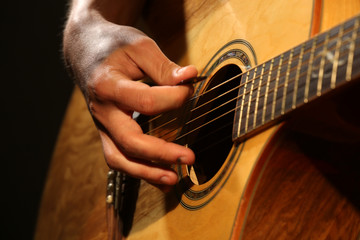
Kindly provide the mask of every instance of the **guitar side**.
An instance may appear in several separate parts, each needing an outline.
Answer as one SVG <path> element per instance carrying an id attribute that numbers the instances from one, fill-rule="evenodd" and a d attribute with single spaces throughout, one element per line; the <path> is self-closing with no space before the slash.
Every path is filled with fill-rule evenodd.
<path id="1" fill-rule="evenodd" d="M 159 6 L 150 6 L 151 13 L 146 16 L 150 24 L 154 23 L 153 32 L 161 30 L 158 41 L 168 56 L 181 64 L 195 63 L 200 69 L 205 67 L 210 58 L 221 46 L 234 39 L 245 39 L 250 42 L 255 50 L 259 64 L 309 38 L 313 8 L 313 1 L 296 2 L 280 1 L 269 3 L 262 1 L 254 1 L 247 3 L 235 1 L 204 1 L 200 3 L 193 1 L 181 1 L 181 10 L 178 17 L 186 20 L 179 24 L 179 19 L 173 17 L 173 11 L 155 11 Z M 95 129 L 88 114 L 80 93 L 76 89 L 69 107 L 53 158 L 39 216 L 36 239 L 106 239 L 107 233 L 104 196 L 106 179 L 106 165 L 103 159 L 100 146 Z M 235 159 L 233 170 L 228 176 L 227 181 L 218 187 L 218 193 L 201 209 L 191 211 L 183 207 L 174 193 L 164 194 L 144 182 L 141 182 L 139 194 L 131 231 L 126 239 L 142 239 L 146 238 L 163 239 L 191 238 L 196 239 L 222 239 L 246 237 L 244 218 L 251 211 L 243 205 L 250 203 L 244 198 L 252 195 L 245 190 L 247 185 L 257 184 L 248 180 L 251 174 L 257 171 L 256 164 L 271 155 L 269 149 L 276 144 L 278 138 L 275 134 L 280 126 L 276 126 L 231 149 L 228 160 Z M 331 1 L 325 1 L 323 5 L 322 30 L 357 13 L 360 8 L 358 1 L 340 6 L 345 9 L 340 9 Z M 176 8 L 177 4 L 159 1 L 163 8 L 168 4 L 169 9 Z M 161 21 L 166 27 L 158 24 L 160 17 L 174 21 Z M 205 186 L 193 186 L 194 191 Z M 84 136 L 83 131 L 88 131 L 88 139 Z M 209 7 L 207 10 L 201 11 L 207 3 Z M 76 123 L 79 119 L 83 119 L 82 125 Z M 176 22 L 180 28 L 172 28 Z M 79 162 L 79 157 L 88 160 Z M 336 18 L 331 12 L 337 12 Z M 288 9 L 296 9 L 292 13 Z M 210 36 L 216 36 L 214 41 Z"/>

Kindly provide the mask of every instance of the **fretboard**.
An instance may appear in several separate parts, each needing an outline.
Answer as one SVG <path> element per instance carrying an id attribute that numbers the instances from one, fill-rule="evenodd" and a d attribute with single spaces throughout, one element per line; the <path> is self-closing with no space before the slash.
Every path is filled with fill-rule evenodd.
<path id="1" fill-rule="evenodd" d="M 233 141 L 241 140 L 245 138 L 254 131 L 277 122 L 284 116 L 296 109 L 335 89 L 344 84 L 359 77 L 360 73 L 360 15 L 324 33 L 318 35 L 313 38 L 274 58 L 250 70 L 243 75 L 240 84 L 234 122 L 233 135 Z"/>

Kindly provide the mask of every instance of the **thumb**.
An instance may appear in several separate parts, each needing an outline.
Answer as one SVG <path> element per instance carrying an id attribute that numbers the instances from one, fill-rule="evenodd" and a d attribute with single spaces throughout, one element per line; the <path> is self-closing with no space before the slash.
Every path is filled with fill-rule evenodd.
<path id="1" fill-rule="evenodd" d="M 197 76 L 198 72 L 195 66 L 189 65 L 190 66 L 181 67 L 176 64 L 168 59 L 153 40 L 147 37 L 145 37 L 136 42 L 132 47 L 126 49 L 128 55 L 141 70 L 147 75 L 156 83 L 159 85 L 175 85 L 189 78 Z"/>

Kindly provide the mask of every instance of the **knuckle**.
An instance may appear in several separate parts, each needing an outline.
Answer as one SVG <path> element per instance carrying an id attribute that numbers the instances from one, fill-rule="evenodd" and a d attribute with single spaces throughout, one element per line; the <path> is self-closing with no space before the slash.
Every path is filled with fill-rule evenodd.
<path id="1" fill-rule="evenodd" d="M 154 108 L 155 110 L 155 107 L 156 101 L 154 96 L 150 94 L 139 94 L 138 99 L 138 105 L 140 109 L 143 114 L 151 115 L 155 113 Z"/>
<path id="2" fill-rule="evenodd" d="M 157 45 L 154 40 L 145 35 L 138 35 L 136 40 L 133 42 L 139 46 L 144 47 L 145 49 L 149 47 L 156 46 L 157 46 Z"/>
<path id="3" fill-rule="evenodd" d="M 120 140 L 121 142 L 120 146 L 121 148 L 126 154 L 131 156 L 133 154 L 133 150 L 132 150 L 134 145 L 133 140 L 132 138 L 125 137 Z"/>
<path id="4" fill-rule="evenodd" d="M 119 165 L 117 157 L 115 153 L 111 151 L 107 150 L 104 149 L 104 153 L 106 161 L 107 164 L 109 168 L 114 169 L 121 169 Z"/>
<path id="5" fill-rule="evenodd" d="M 95 100 L 100 99 L 102 86 L 103 85 L 101 81 L 93 80 L 93 79 L 90 81 L 88 81 L 87 86 L 87 93 L 89 100 Z"/>
<path id="6" fill-rule="evenodd" d="M 137 34 L 131 38 L 128 39 L 124 47 L 124 49 L 132 51 L 134 50 L 147 51 L 155 46 L 157 46 L 156 42 L 144 34 Z"/>
<path id="7" fill-rule="evenodd" d="M 141 156 L 142 152 L 138 150 L 137 149 L 136 147 L 138 143 L 138 139 L 137 136 L 130 134 L 123 134 L 123 136 L 119 137 L 118 145 L 124 155 L 131 158 L 136 158 L 140 156 Z"/>
<path id="8" fill-rule="evenodd" d="M 168 85 L 168 84 L 173 85 L 174 83 L 174 77 L 173 72 L 177 65 L 176 64 L 165 57 L 163 61 L 160 64 L 158 74 L 158 80 L 159 80 L 161 84 Z"/>
<path id="9" fill-rule="evenodd" d="M 107 98 L 109 94 L 108 89 L 110 87 L 107 87 L 111 84 L 112 78 L 111 71 L 111 67 L 104 65 L 100 65 L 99 67 L 95 69 L 93 73 L 89 78 L 86 84 L 87 90 L 89 94 L 90 98 L 96 99 L 99 100 Z"/>
<path id="10" fill-rule="evenodd" d="M 150 171 L 149 171 L 145 168 L 141 168 L 137 169 L 135 173 L 136 177 L 147 180 L 151 180 L 152 178 Z"/>
<path id="11" fill-rule="evenodd" d="M 88 86 L 89 91 L 95 96 L 93 97 L 99 97 L 101 95 L 104 88 L 105 83 L 105 79 L 102 75 L 98 76 L 100 75 L 94 77 L 89 81 Z"/>

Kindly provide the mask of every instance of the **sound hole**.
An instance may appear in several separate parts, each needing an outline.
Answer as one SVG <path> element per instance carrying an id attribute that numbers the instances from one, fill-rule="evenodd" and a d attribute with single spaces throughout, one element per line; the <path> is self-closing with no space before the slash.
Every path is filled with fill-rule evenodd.
<path id="1" fill-rule="evenodd" d="M 184 130 L 189 132 L 194 129 L 197 129 L 187 136 L 187 140 L 188 146 L 196 153 L 196 160 L 194 165 L 188 167 L 190 177 L 195 184 L 203 184 L 212 178 L 219 170 L 228 156 L 232 146 L 232 131 L 235 108 L 236 108 L 236 99 L 240 82 L 240 78 L 233 80 L 228 80 L 241 73 L 240 67 L 232 64 L 222 68 L 215 74 L 206 87 L 193 110 L 190 121 L 192 123 Z"/>

